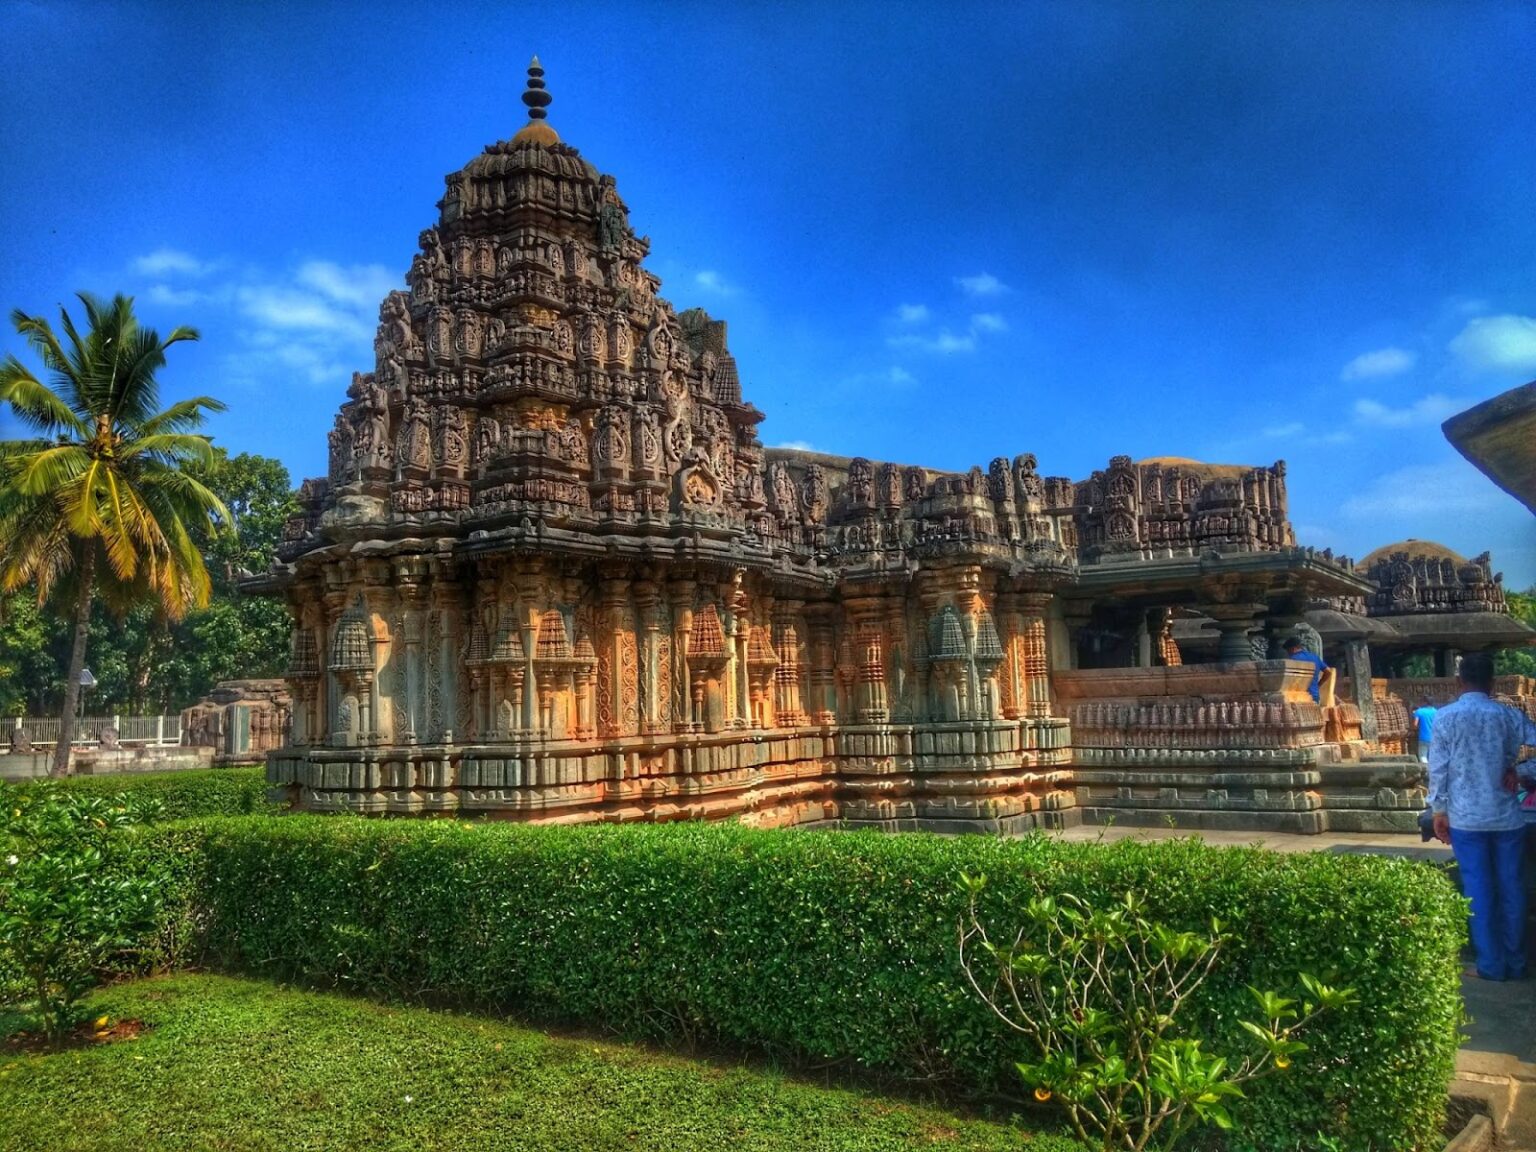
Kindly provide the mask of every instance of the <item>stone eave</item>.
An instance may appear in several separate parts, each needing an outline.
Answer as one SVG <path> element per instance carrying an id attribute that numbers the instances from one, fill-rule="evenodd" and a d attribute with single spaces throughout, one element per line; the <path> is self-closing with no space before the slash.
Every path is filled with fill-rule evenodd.
<path id="1" fill-rule="evenodd" d="M 1250 587 L 1266 597 L 1282 595 L 1305 596 L 1309 598 L 1365 595 L 1375 591 L 1375 586 L 1357 574 L 1306 549 L 1290 549 L 1286 551 L 1226 553 L 1080 564 L 1076 584 L 1064 594 L 1076 599 L 1154 606 L 1201 603 L 1232 587 Z"/>
<path id="2" fill-rule="evenodd" d="M 1521 647 L 1536 646 L 1536 631 L 1508 615 L 1486 612 L 1449 612 L 1429 614 L 1409 614 L 1378 618 L 1377 622 L 1389 626 L 1390 632 L 1382 638 L 1371 637 L 1371 642 L 1385 647 L 1414 648 L 1450 647 L 1459 649 Z"/>
<path id="3" fill-rule="evenodd" d="M 1452 417 L 1442 425 L 1442 432 L 1454 447 L 1497 485 L 1536 514 L 1536 380 L 1510 390 Z"/>

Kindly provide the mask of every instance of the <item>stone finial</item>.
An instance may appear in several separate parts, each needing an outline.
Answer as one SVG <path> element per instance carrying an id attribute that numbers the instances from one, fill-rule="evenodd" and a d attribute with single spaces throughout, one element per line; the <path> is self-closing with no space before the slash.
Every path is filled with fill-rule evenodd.
<path id="1" fill-rule="evenodd" d="M 552 103 L 552 97 L 547 91 L 543 77 L 544 71 L 536 54 L 532 58 L 528 71 L 528 81 L 527 88 L 522 96 L 522 102 L 528 107 L 530 120 L 544 120 L 547 116 L 546 108 Z"/>

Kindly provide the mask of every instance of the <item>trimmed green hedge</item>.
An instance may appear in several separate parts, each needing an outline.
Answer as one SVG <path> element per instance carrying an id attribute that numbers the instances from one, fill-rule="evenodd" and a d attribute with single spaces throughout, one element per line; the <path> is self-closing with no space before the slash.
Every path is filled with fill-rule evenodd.
<path id="1" fill-rule="evenodd" d="M 448 1001 L 666 1041 L 697 1039 L 947 1085 L 960 1093 L 1021 1092 L 1011 1065 L 1023 1052 L 963 985 L 956 958 L 960 870 L 990 876 L 983 904 L 990 924 L 1004 927 L 1029 894 L 1070 892 L 1097 903 L 1132 889 L 1146 893 L 1149 914 L 1175 927 L 1202 928 L 1217 914 L 1235 935 L 1195 1008 L 1212 1048 L 1237 1042 L 1235 1020 L 1252 1014 L 1248 985 L 1289 992 L 1301 970 L 1359 991 L 1359 1004 L 1322 1017 L 1306 1038 L 1312 1046 L 1289 1073 L 1251 1085 L 1232 1147 L 1293 1149 L 1323 1132 L 1361 1149 L 1429 1147 L 1437 1138 L 1461 1020 L 1457 954 L 1466 923 L 1464 905 L 1438 870 L 1397 859 L 1208 848 L 1194 841 L 1098 846 L 1051 841 L 755 831 L 724 824 L 551 828 L 287 817 L 204 821 L 140 830 L 134 850 L 155 867 L 177 871 L 166 883 L 166 952 L 186 961 L 190 926 L 199 927 L 203 959 L 221 967 L 392 996 Z"/>
<path id="2" fill-rule="evenodd" d="M 126 795 L 156 801 L 161 807 L 160 821 L 169 821 L 204 816 L 264 814 L 276 811 L 268 801 L 264 767 L 241 767 L 94 776 L 74 776 L 52 781 L 39 780 L 16 783 L 14 787 L 54 786 L 76 793 L 100 796 Z"/>

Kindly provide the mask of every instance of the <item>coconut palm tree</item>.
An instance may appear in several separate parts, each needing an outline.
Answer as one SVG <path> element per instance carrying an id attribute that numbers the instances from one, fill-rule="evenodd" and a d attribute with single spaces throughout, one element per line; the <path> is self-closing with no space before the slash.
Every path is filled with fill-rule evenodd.
<path id="1" fill-rule="evenodd" d="M 53 775 L 67 774 L 91 605 L 98 595 L 117 612 L 150 599 L 171 620 L 207 603 L 211 583 L 193 534 L 199 526 L 213 533 L 230 518 L 219 498 L 185 470 L 184 464 L 212 462 L 213 453 L 208 437 L 196 433 L 208 411 L 223 410 L 223 404 L 203 395 L 160 409 L 156 375 L 171 344 L 199 338 L 196 330 L 178 326 L 166 339 L 137 323 L 131 298 L 117 294 L 110 303 L 81 292 L 88 326 L 83 334 L 61 307 L 62 341 L 46 319 L 14 310 L 11 319 L 48 371 L 46 385 L 13 355 L 0 362 L 0 398 L 36 438 L 0 443 L 0 590 L 34 585 L 39 598 L 71 606 L 73 634 Z"/>

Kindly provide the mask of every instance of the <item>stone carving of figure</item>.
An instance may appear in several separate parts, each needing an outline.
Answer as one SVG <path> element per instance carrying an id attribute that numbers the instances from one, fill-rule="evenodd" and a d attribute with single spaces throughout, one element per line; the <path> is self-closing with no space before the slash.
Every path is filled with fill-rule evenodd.
<path id="1" fill-rule="evenodd" d="M 424 405 L 419 401 L 413 401 L 407 408 L 402 423 L 396 447 L 397 460 L 402 468 L 428 469 L 431 463 L 431 445 L 427 418 Z"/>
<path id="2" fill-rule="evenodd" d="M 594 454 L 596 462 L 601 465 L 623 463 L 629 459 L 629 434 L 624 409 L 618 406 L 610 405 L 600 411 L 597 423 L 597 435 L 594 442 Z"/>
<path id="3" fill-rule="evenodd" d="M 664 365 L 669 361 L 673 347 L 673 337 L 664 324 L 659 324 L 651 330 L 649 338 L 650 350 L 657 364 Z"/>
<path id="4" fill-rule="evenodd" d="M 792 475 L 788 466 L 784 461 L 776 461 L 770 466 L 769 487 L 773 506 L 784 518 L 793 517 L 799 510 L 799 501 Z"/>
<path id="5" fill-rule="evenodd" d="M 467 460 L 465 417 L 463 410 L 453 405 L 444 405 L 437 408 L 438 422 L 438 456 L 444 467 L 454 471 L 461 471 Z"/>
<path id="6" fill-rule="evenodd" d="M 1000 505 L 1012 504 L 1014 500 L 1014 484 L 1007 459 L 1003 457 L 993 458 L 989 465 L 988 482 L 989 495 L 993 502 Z"/>
<path id="7" fill-rule="evenodd" d="M 1016 457 L 1014 461 L 1016 498 L 1037 506 L 1044 500 L 1044 485 L 1037 471 L 1037 461 L 1034 454 L 1026 453 Z"/>
<path id="8" fill-rule="evenodd" d="M 419 236 L 420 253 L 413 262 L 412 274 L 417 288 L 418 295 L 424 295 L 428 298 L 435 298 L 438 282 L 446 281 L 449 276 L 446 257 L 436 229 L 426 229 Z"/>
<path id="9" fill-rule="evenodd" d="M 583 329 L 579 347 L 583 357 L 590 360 L 600 359 L 603 354 L 603 335 L 601 330 L 595 322 L 589 321 Z"/>
<path id="10" fill-rule="evenodd" d="M 644 468 L 653 470 L 659 468 L 662 456 L 661 432 L 657 412 L 653 406 L 647 404 L 639 407 L 636 411 L 634 420 L 637 463 Z"/>
<path id="11" fill-rule="evenodd" d="M 601 183 L 598 234 L 599 249 L 606 254 L 617 252 L 631 233 L 626 221 L 624 212 L 611 177 L 604 176 Z"/>
<path id="12" fill-rule="evenodd" d="M 743 502 L 752 507 L 759 508 L 765 504 L 766 500 L 763 481 L 763 475 L 759 462 L 739 461 L 741 469 L 738 487 Z"/>
<path id="13" fill-rule="evenodd" d="M 802 484 L 802 498 L 807 521 L 813 524 L 824 522 L 827 510 L 828 487 L 824 471 L 819 464 L 812 463 L 807 468 Z"/>
<path id="14" fill-rule="evenodd" d="M 882 465 L 879 471 L 878 496 L 880 504 L 887 507 L 899 507 L 902 502 L 902 480 L 900 467 L 895 464 L 887 463 Z"/>
<path id="15" fill-rule="evenodd" d="M 874 498 L 872 465 L 867 459 L 860 457 L 852 460 L 849 465 L 848 478 L 849 502 L 852 507 L 861 508 L 872 506 Z"/>
<path id="16" fill-rule="evenodd" d="M 332 485 L 341 485 L 349 479 L 352 467 L 354 450 L 352 425 L 344 413 L 338 413 L 333 430 L 328 435 L 329 452 L 328 475 Z"/>
<path id="17" fill-rule="evenodd" d="M 909 467 L 906 471 L 904 477 L 904 486 L 905 498 L 908 503 L 915 503 L 923 498 L 926 488 L 926 478 L 922 469 L 915 467 Z"/>

